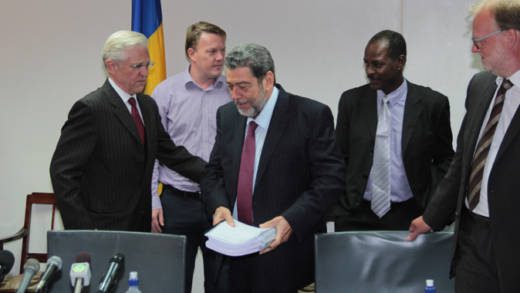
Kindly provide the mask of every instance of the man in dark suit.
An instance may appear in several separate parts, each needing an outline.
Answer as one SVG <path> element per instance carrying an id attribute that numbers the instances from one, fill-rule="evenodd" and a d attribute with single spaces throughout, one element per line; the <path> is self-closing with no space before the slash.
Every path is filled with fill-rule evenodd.
<path id="1" fill-rule="evenodd" d="M 149 195 L 153 165 L 156 158 L 171 168 L 191 179 L 198 181 L 204 174 L 205 163 L 200 158 L 192 156 L 185 148 L 174 145 L 163 128 L 156 104 L 150 97 L 140 93 L 144 90 L 150 64 L 146 37 L 139 33 L 127 31 L 118 31 L 110 36 L 105 43 L 103 50 L 103 62 L 108 78 L 103 85 L 74 104 L 65 123 L 51 162 L 50 171 L 53 186 L 65 228 L 70 229 L 97 229 L 147 231 L 151 231 L 151 200 Z"/>
<path id="2" fill-rule="evenodd" d="M 225 104 L 217 111 L 217 135 L 210 159 L 207 176 L 202 180 L 202 188 L 215 224 L 225 220 L 232 225 L 233 218 L 256 226 L 276 228 L 276 238 L 270 245 L 258 254 L 226 259 L 229 263 L 231 292 L 295 292 L 312 281 L 314 272 L 313 244 L 315 233 L 325 231 L 324 216 L 326 211 L 343 191 L 344 185 L 343 176 L 344 168 L 335 144 L 333 129 L 333 118 L 329 108 L 318 102 L 288 93 L 279 85 L 275 83 L 274 63 L 268 50 L 254 43 L 235 47 L 225 58 L 227 83 L 234 103 Z"/>
<path id="3" fill-rule="evenodd" d="M 469 83 L 466 102 L 466 113 L 458 137 L 456 154 L 448 171 L 423 215 L 411 222 L 409 239 L 413 240 L 420 234 L 430 231 L 441 229 L 455 216 L 455 250 L 451 271 L 455 278 L 455 288 L 457 293 L 502 292 L 520 292 L 519 272 L 520 260 L 520 222 L 518 218 L 520 204 L 518 172 L 520 164 L 520 115 L 518 109 L 520 102 L 520 4 L 516 1 L 498 1 L 482 1 L 474 8 L 472 52 L 480 54 L 483 65 L 489 71 L 476 74 Z"/>
<path id="4" fill-rule="evenodd" d="M 406 44 L 402 35 L 393 31 L 386 30 L 378 33 L 371 38 L 366 47 L 364 57 L 365 69 L 369 84 L 346 91 L 342 94 L 339 104 L 336 134 L 338 143 L 342 151 L 346 166 L 346 193 L 340 197 L 339 203 L 334 212 L 336 230 L 407 230 L 410 221 L 422 213 L 436 184 L 436 178 L 441 178 L 446 171 L 453 153 L 448 99 L 443 95 L 426 87 L 414 84 L 404 79 L 403 72 L 406 61 Z"/>

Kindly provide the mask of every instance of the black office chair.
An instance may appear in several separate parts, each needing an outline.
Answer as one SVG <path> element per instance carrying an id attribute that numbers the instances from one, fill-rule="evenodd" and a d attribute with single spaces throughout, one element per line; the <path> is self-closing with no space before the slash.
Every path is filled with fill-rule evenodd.
<path id="1" fill-rule="evenodd" d="M 409 293 L 423 292 L 426 279 L 434 279 L 438 292 L 454 292 L 453 281 L 449 279 L 449 270 L 453 244 L 453 233 L 449 232 L 433 233 L 421 236 L 413 242 L 405 240 L 408 231 L 364 231 L 360 232 L 343 232 L 315 235 L 316 277 L 316 293 L 348 292 Z"/>

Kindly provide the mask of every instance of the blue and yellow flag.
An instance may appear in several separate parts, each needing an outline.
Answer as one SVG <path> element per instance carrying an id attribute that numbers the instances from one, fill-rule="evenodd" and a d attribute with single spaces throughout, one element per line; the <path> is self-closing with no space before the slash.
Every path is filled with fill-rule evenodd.
<path id="1" fill-rule="evenodd" d="M 145 94 L 150 95 L 155 87 L 157 85 L 166 78 L 166 68 L 164 44 L 164 36 L 162 22 L 162 16 L 160 0 L 132 0 L 132 30 L 143 33 L 148 39 L 148 47 L 151 61 L 154 65 L 150 70 L 145 90 Z"/>

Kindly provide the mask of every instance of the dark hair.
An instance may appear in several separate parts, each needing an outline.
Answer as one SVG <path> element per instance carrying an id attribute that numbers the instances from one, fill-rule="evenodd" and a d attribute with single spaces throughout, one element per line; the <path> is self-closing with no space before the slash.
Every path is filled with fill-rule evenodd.
<path id="1" fill-rule="evenodd" d="M 394 60 L 398 58 L 402 55 L 406 56 L 407 52 L 406 51 L 406 43 L 404 37 L 399 33 L 394 31 L 388 30 L 383 30 L 374 35 L 369 41 L 368 44 L 370 44 L 378 41 L 385 40 L 388 42 L 388 56 Z"/>

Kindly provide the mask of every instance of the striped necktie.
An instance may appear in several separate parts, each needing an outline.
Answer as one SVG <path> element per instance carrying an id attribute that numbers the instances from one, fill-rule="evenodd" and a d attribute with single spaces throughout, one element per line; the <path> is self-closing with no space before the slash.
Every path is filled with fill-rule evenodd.
<path id="1" fill-rule="evenodd" d="M 372 184 L 371 185 L 372 194 L 371 205 L 372 210 L 380 219 L 391 209 L 390 190 L 390 125 L 390 117 L 389 102 L 387 96 L 382 99 L 383 104 L 379 114 L 374 149 L 373 163 L 370 174 Z"/>
<path id="2" fill-rule="evenodd" d="M 470 178 L 469 183 L 469 188 L 468 199 L 469 209 L 472 210 L 476 207 L 479 201 L 484 168 L 493 138 L 502 110 L 504 102 L 506 91 L 513 86 L 509 80 L 504 79 L 499 90 L 498 91 L 487 124 L 479 141 L 472 161 Z"/>

